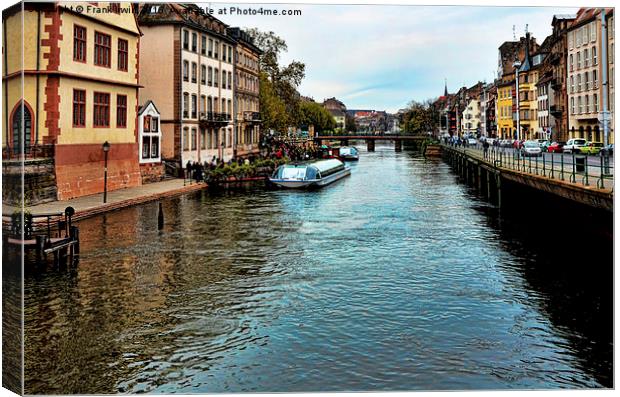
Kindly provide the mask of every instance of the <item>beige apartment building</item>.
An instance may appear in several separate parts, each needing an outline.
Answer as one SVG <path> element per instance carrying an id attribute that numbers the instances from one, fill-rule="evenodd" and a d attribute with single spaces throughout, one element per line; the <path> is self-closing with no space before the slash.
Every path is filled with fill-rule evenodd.
<path id="1" fill-rule="evenodd" d="M 144 87 L 140 91 L 140 96 L 153 100 L 161 114 L 161 128 L 162 140 L 161 155 L 163 160 L 174 162 L 184 167 L 188 161 L 201 162 L 210 161 L 214 158 L 228 160 L 233 157 L 233 57 L 235 41 L 226 34 L 226 25 L 196 5 L 169 3 L 146 3 L 141 5 L 138 20 L 143 36 L 140 47 L 140 74 Z"/>
<path id="2" fill-rule="evenodd" d="M 613 9 L 606 10 L 606 18 L 608 27 L 606 44 L 601 41 L 601 18 L 602 14 L 600 9 L 589 8 L 587 9 L 580 9 L 567 34 L 568 58 L 567 66 L 568 82 L 569 138 L 583 138 L 597 142 L 603 142 L 603 127 L 601 122 L 603 87 L 603 68 L 606 68 L 609 84 L 608 108 L 610 112 L 609 123 L 609 142 L 613 144 L 613 102 L 614 46 Z M 606 66 L 601 60 L 601 52 L 603 44 L 607 46 L 608 54 L 608 61 Z"/>
<path id="3" fill-rule="evenodd" d="M 255 46 L 250 36 L 239 28 L 227 28 L 228 35 L 236 40 L 234 72 L 234 106 L 235 122 L 234 153 L 235 157 L 244 157 L 259 153 L 260 126 L 261 118 L 259 104 L 259 75 L 260 71 L 259 58 L 262 52 L 259 48 Z"/>

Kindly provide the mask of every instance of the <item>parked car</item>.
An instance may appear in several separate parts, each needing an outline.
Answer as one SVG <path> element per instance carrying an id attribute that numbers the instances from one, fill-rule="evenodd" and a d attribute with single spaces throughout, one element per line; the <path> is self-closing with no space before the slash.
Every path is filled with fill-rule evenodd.
<path id="1" fill-rule="evenodd" d="M 587 142 L 585 146 L 579 148 L 580 152 L 583 154 L 585 154 L 598 155 L 603 148 L 604 147 L 603 143 L 599 142 Z"/>
<path id="2" fill-rule="evenodd" d="M 610 154 L 609 155 L 609 156 L 613 156 L 614 144 L 610 144 L 605 147 L 601 149 L 600 154 L 603 155 L 606 153 Z"/>
<path id="3" fill-rule="evenodd" d="M 586 139 L 580 138 L 574 138 L 569 140 L 563 148 L 563 153 L 578 153 L 580 152 L 580 148 L 584 146 L 587 142 Z"/>
<path id="4" fill-rule="evenodd" d="M 520 151 L 521 155 L 525 157 L 534 156 L 539 157 L 537 156 L 542 156 L 542 150 L 539 144 L 535 141 L 529 140 L 524 142 L 522 147 Z"/>
<path id="5" fill-rule="evenodd" d="M 491 137 L 489 137 L 485 139 L 487 143 L 491 146 L 493 146 L 495 143 L 496 139 Z"/>
<path id="6" fill-rule="evenodd" d="M 562 153 L 563 148 L 566 143 L 567 142 L 552 142 L 547 148 L 547 152 L 552 153 Z"/>
<path id="7" fill-rule="evenodd" d="M 477 143 L 476 139 L 471 137 L 467 139 L 467 144 L 471 146 L 475 146 Z"/>
<path id="8" fill-rule="evenodd" d="M 541 143 L 540 140 L 538 140 L 540 148 L 541 147 L 542 152 L 547 152 L 547 149 L 551 142 L 547 140 L 543 140 Z"/>

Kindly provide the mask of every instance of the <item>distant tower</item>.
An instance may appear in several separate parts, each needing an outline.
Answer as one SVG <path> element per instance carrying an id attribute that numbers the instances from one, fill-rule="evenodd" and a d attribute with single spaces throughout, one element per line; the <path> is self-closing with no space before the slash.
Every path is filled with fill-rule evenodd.
<path id="1" fill-rule="evenodd" d="M 444 96 L 448 97 L 446 96 L 448 96 L 447 83 L 447 79 L 445 79 L 445 83 Z"/>

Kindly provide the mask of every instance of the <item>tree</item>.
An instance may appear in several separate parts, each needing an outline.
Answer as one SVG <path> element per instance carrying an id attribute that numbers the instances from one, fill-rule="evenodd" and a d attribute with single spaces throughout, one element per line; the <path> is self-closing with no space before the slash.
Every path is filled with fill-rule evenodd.
<path id="1" fill-rule="evenodd" d="M 438 114 L 437 110 L 432 105 L 432 100 L 428 100 L 424 102 L 420 102 L 414 101 L 410 102 L 403 115 L 401 121 L 401 126 L 400 126 L 404 133 L 413 134 L 425 134 L 425 133 L 433 130 Z"/>
<path id="2" fill-rule="evenodd" d="M 300 103 L 300 95 L 297 89 L 305 76 L 305 64 L 298 61 L 293 61 L 289 64 L 285 66 L 279 66 L 280 53 L 288 51 L 286 42 L 272 31 L 268 32 L 263 32 L 253 28 L 246 31 L 252 38 L 255 45 L 263 51 L 260 61 L 261 70 L 266 76 L 271 85 L 273 92 L 283 103 L 289 125 L 299 125 L 301 120 Z"/>
<path id="3" fill-rule="evenodd" d="M 307 127 L 308 126 L 313 125 L 316 132 L 320 132 L 334 129 L 336 125 L 336 122 L 333 116 L 321 105 L 315 102 L 304 102 L 306 101 L 300 103 L 300 124 Z"/>
<path id="4" fill-rule="evenodd" d="M 348 132 L 356 132 L 357 130 L 357 126 L 354 117 L 348 114 L 346 114 L 345 119 L 345 130 Z"/>
<path id="5" fill-rule="evenodd" d="M 260 89 L 259 96 L 263 128 L 266 130 L 272 129 L 278 131 L 284 131 L 289 124 L 289 118 L 287 113 L 285 104 L 275 91 L 271 82 L 265 72 L 260 72 Z"/>

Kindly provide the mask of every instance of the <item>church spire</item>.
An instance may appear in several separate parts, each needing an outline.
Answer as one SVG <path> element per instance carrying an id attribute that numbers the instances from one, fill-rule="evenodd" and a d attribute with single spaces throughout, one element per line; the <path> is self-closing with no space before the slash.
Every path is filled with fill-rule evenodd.
<path id="1" fill-rule="evenodd" d="M 447 79 L 445 79 L 445 83 L 444 96 L 448 97 L 446 96 L 448 96 L 447 83 Z"/>

